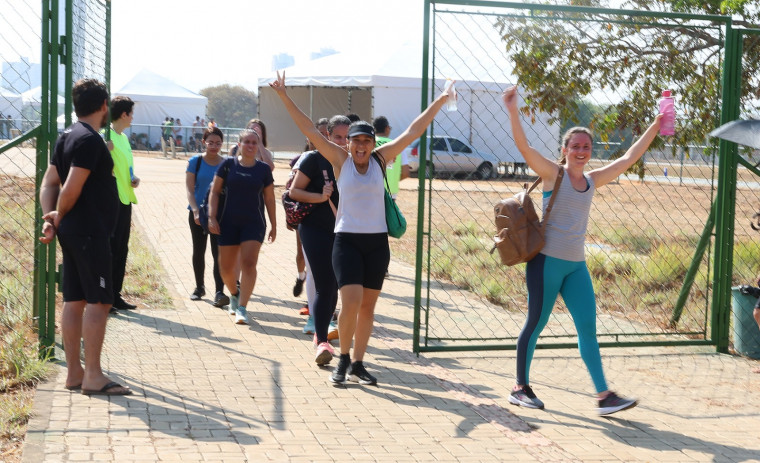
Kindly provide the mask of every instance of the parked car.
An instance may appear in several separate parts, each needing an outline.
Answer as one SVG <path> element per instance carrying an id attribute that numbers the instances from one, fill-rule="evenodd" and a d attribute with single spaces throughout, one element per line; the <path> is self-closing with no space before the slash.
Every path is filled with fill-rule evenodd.
<path id="1" fill-rule="evenodd" d="M 498 164 L 498 159 L 495 155 L 478 151 L 468 144 L 456 138 L 447 136 L 428 136 L 428 152 L 433 154 L 429 157 L 426 166 L 426 176 L 430 178 L 441 175 L 452 176 L 456 174 L 464 174 L 468 177 L 487 179 L 492 177 Z M 420 140 L 417 139 L 406 150 L 406 156 L 409 161 L 410 173 L 418 173 L 420 162 L 418 149 Z"/>

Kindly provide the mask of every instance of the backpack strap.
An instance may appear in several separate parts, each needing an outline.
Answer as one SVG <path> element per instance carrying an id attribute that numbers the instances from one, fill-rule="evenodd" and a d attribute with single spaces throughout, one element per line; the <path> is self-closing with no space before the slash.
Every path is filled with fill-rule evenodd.
<path id="1" fill-rule="evenodd" d="M 555 200 L 564 175 L 564 167 L 560 165 L 559 168 L 557 177 L 550 199 L 549 203 L 543 216 L 541 224 L 542 228 L 545 228 L 547 221 L 552 209 Z M 541 181 L 541 177 L 534 184 L 531 188 L 532 189 Z"/>

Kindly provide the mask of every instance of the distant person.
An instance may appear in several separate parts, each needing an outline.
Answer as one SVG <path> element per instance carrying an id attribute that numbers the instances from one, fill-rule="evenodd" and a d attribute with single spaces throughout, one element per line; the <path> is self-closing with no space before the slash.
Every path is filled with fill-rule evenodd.
<path id="1" fill-rule="evenodd" d="M 173 118 L 171 118 L 167 116 L 163 124 L 163 128 L 162 133 L 164 141 L 169 142 L 169 140 L 173 135 Z"/>
<path id="2" fill-rule="evenodd" d="M 6 121 L 5 117 L 1 111 L 0 114 L 0 138 L 10 138 L 6 133 Z"/>
<path id="3" fill-rule="evenodd" d="M 195 142 L 194 145 L 195 151 L 202 152 L 202 141 L 204 128 L 200 119 L 200 116 L 196 116 L 196 118 L 192 125 L 193 126 L 192 131 L 193 138 Z"/>
<path id="4" fill-rule="evenodd" d="M 362 384 L 377 384 L 377 379 L 365 369 L 363 360 L 373 328 L 375 306 L 381 291 L 390 256 L 385 210 L 382 164 L 393 161 L 401 151 L 424 132 L 449 97 L 448 93 L 440 95 L 412 123 L 398 138 L 375 149 L 375 133 L 371 124 L 361 121 L 353 122 L 349 128 L 347 145 L 342 146 L 327 140 L 320 134 L 306 114 L 301 111 L 287 94 L 284 74 L 270 85 L 280 98 L 293 121 L 332 166 L 340 195 L 336 218 L 332 262 L 340 292 L 342 306 L 338 320 L 340 359 L 330 378 L 332 383 L 344 383 L 347 377 Z M 352 363 L 351 354 L 352 344 L 354 357 Z"/>
<path id="5" fill-rule="evenodd" d="M 593 196 L 596 190 L 614 180 L 636 162 L 646 151 L 658 132 L 662 115 L 658 115 L 640 138 L 619 159 L 588 172 L 583 171 L 591 159 L 593 139 L 589 128 L 575 127 L 568 130 L 562 140 L 561 158 L 558 163 L 545 157 L 529 144 L 521 123 L 516 86 L 504 91 L 503 98 L 510 120 L 514 142 L 530 168 L 543 179 L 544 211 L 547 206 L 562 165 L 564 172 L 548 223 L 544 225 L 546 244 L 539 254 L 526 264 L 526 279 L 528 291 L 528 315 L 524 326 L 518 337 L 516 355 L 516 383 L 509 397 L 510 403 L 530 408 L 544 409 L 544 403 L 537 398 L 529 383 L 530 366 L 539 335 L 545 326 L 553 309 L 557 296 L 561 294 L 576 327 L 580 354 L 588 370 L 597 393 L 598 404 L 597 413 L 606 415 L 637 406 L 637 399 L 624 398 L 609 390 L 603 370 L 596 333 L 597 310 L 593 285 L 585 259 L 585 239 Z"/>
<path id="6" fill-rule="evenodd" d="M 361 120 L 360 116 L 354 113 L 348 113 L 350 114 L 346 114 L 346 116 L 350 121 L 351 123 L 356 122 Z"/>
<path id="7" fill-rule="evenodd" d="M 119 198 L 118 216 L 115 228 L 111 237 L 112 273 L 114 301 L 110 312 L 121 310 L 134 310 L 138 306 L 125 301 L 121 293 L 124 279 L 129 248 L 128 247 L 131 229 L 132 204 L 138 204 L 134 189 L 139 186 L 140 180 L 134 173 L 134 164 L 132 152 L 128 137 L 124 132 L 132 124 L 134 103 L 128 96 L 116 96 L 111 103 L 111 115 L 112 125 L 108 145 L 114 165 L 113 172 L 116 182 Z"/>
<path id="8" fill-rule="evenodd" d="M 248 324 L 247 304 L 252 293 L 257 279 L 257 264 L 260 249 L 266 235 L 267 222 L 264 216 L 265 207 L 271 227 L 267 238 L 270 243 L 276 239 L 276 218 L 273 177 L 271 169 L 264 163 L 256 159 L 260 141 L 258 133 L 250 129 L 240 131 L 238 155 L 224 160 L 217 170 L 212 185 L 209 202 L 209 214 L 208 227 L 210 232 L 218 235 L 220 273 L 231 294 L 229 308 L 230 314 L 235 313 L 235 324 Z M 217 222 L 216 215 L 219 206 L 219 195 L 226 186 L 226 201 L 221 218 Z M 237 289 L 238 261 L 240 276 L 240 290 Z"/>
<path id="9" fill-rule="evenodd" d="M 182 135 L 182 125 L 181 121 L 178 117 L 174 124 L 173 131 L 173 135 L 175 139 L 176 140 L 180 140 L 183 138 Z M 181 141 L 177 143 L 181 145 Z"/>
<path id="10" fill-rule="evenodd" d="M 212 181 L 218 167 L 225 160 L 220 154 L 223 142 L 223 132 L 217 128 L 204 130 L 201 140 L 206 148 L 205 154 L 193 156 L 188 162 L 185 179 L 189 213 L 188 222 L 190 228 L 193 247 L 192 254 L 192 262 L 195 281 L 195 288 L 189 298 L 194 301 L 201 300 L 205 295 L 205 256 L 207 243 L 210 241 L 213 264 L 213 275 L 215 286 L 215 293 L 213 305 L 220 308 L 230 303 L 229 298 L 224 293 L 224 284 L 219 270 L 218 253 L 218 236 L 213 234 L 207 234 L 200 224 L 199 208 Z"/>
<path id="11" fill-rule="evenodd" d="M 40 200 L 44 222 L 40 242 L 49 243 L 57 236 L 61 247 L 63 263 L 62 284 L 64 305 L 61 320 L 61 330 L 67 367 L 66 388 L 73 391 L 80 389 L 84 395 L 130 395 L 132 391 L 105 376 L 102 371 L 101 356 L 109 310 L 113 303 L 112 268 L 110 237 L 117 221 L 119 198 L 113 173 L 114 163 L 105 143 L 96 131 L 106 126 L 109 111 L 108 102 L 109 97 L 106 85 L 93 79 L 83 79 L 76 82 L 72 90 L 73 105 L 78 121 L 66 129 L 57 139 L 50 163 L 41 183 Z M 80 361 L 82 341 L 84 341 L 84 369 Z"/>
<path id="12" fill-rule="evenodd" d="M 216 128 L 217 126 L 217 124 L 213 118 L 210 118 L 209 122 L 208 123 L 208 128 Z"/>
<path id="13" fill-rule="evenodd" d="M 393 162 L 387 164 L 386 169 L 386 175 L 388 182 L 387 188 L 393 199 L 395 200 L 400 190 L 400 181 L 409 177 L 410 173 L 409 161 L 406 158 L 405 152 L 401 152 L 400 159 L 398 158 Z M 385 116 L 378 116 L 373 121 L 373 125 L 376 135 L 376 147 L 379 147 L 392 140 L 390 136 L 392 128 Z"/>
<path id="14" fill-rule="evenodd" d="M 335 240 L 336 216 L 340 199 L 336 184 L 336 179 L 332 164 L 318 151 L 314 150 L 304 153 L 299 161 L 297 171 L 290 190 L 290 195 L 294 200 L 317 204 L 303 220 L 298 228 L 305 254 L 310 266 L 310 272 L 315 284 L 316 291 L 315 300 L 310 301 L 310 313 L 313 317 L 315 337 L 315 363 L 321 366 L 331 362 L 335 352 L 329 343 L 328 334 L 338 301 L 338 284 L 333 267 L 333 247 Z M 346 116 L 335 116 L 329 119 L 327 140 L 339 146 L 346 146 L 350 122 Z"/>
<path id="15" fill-rule="evenodd" d="M 265 163 L 273 170 L 275 169 L 274 159 L 272 153 L 266 148 L 267 144 L 267 134 L 265 125 L 260 119 L 254 118 L 249 121 L 246 125 L 246 128 L 256 131 L 259 136 L 261 143 L 259 147 L 259 151 L 257 155 L 257 159 Z M 230 156 L 234 156 L 237 154 L 238 146 L 236 145 L 230 149 Z"/>

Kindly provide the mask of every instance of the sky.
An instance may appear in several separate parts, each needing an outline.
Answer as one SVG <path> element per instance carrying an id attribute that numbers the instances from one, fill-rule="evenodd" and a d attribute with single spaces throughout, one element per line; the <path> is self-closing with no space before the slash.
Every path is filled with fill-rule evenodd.
<path id="1" fill-rule="evenodd" d="M 223 84 L 240 85 L 252 91 L 257 91 L 258 78 L 276 77 L 271 69 L 272 56 L 281 53 L 293 55 L 298 65 L 308 60 L 310 53 L 329 47 L 339 52 L 365 50 L 369 53 L 379 47 L 391 47 L 410 40 L 422 41 L 423 0 L 283 0 L 275 1 L 253 0 L 219 0 L 213 3 L 206 0 L 112 0 L 112 90 L 118 90 L 143 68 L 168 78 L 194 92 L 206 87 Z"/>

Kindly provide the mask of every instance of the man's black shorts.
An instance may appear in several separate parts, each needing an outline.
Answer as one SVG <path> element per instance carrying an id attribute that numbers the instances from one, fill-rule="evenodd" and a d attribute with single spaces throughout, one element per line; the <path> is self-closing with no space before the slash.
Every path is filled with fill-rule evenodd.
<path id="1" fill-rule="evenodd" d="M 112 281 L 112 262 L 109 236 L 59 235 L 58 239 L 61 246 L 63 258 L 63 301 L 77 301 L 84 300 L 88 303 L 112 304 L 114 300 Z"/>

